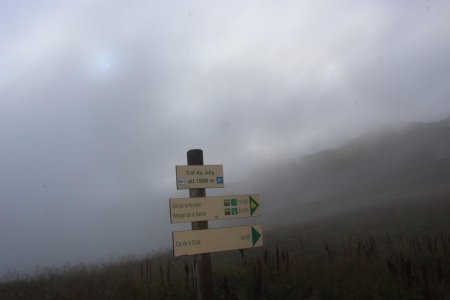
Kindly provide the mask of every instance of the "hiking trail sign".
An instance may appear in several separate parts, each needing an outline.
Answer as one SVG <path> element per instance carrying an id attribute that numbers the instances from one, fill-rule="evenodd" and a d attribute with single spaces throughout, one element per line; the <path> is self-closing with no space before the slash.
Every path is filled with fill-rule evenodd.
<path id="1" fill-rule="evenodd" d="M 173 253 L 175 257 L 185 255 L 193 255 L 193 278 L 197 293 L 197 299 L 202 300 L 213 299 L 212 266 L 210 252 L 214 252 L 258 247 L 263 245 L 263 235 L 261 225 L 251 225 L 210 229 L 207 220 L 215 220 L 230 219 L 242 217 L 252 217 L 261 215 L 261 200 L 259 194 L 206 197 L 206 188 L 224 188 L 223 165 L 203 165 L 203 151 L 199 149 L 192 149 L 187 152 L 187 165 L 176 165 L 176 183 L 177 189 L 189 189 L 189 198 L 169 198 L 171 223 L 178 223 L 191 222 L 192 230 L 188 231 L 177 231 L 172 233 L 173 247 Z"/>
<path id="2" fill-rule="evenodd" d="M 209 220 L 217 220 L 230 219 L 244 217 L 255 217 L 261 215 L 261 202 L 259 194 L 253 194 L 249 195 L 218 196 L 208 197 L 184 198 L 173 198 L 169 200 L 170 204 L 170 213 L 171 223 L 180 223 Z"/>
<path id="3" fill-rule="evenodd" d="M 174 256 L 190 255 L 230 250 L 251 248 L 261 246 L 263 245 L 261 225 L 252 225 L 248 226 L 244 226 L 221 228 L 173 232 L 173 250 Z"/>
<path id="4" fill-rule="evenodd" d="M 176 181 L 178 190 L 182 189 L 201 188 L 224 188 L 223 169 L 223 165 L 176 165 Z"/>
<path id="5" fill-rule="evenodd" d="M 192 223 L 192 231 L 183 231 L 173 232 L 173 250 L 174 256 L 199 254 L 206 254 L 212 252 L 258 247 L 263 245 L 261 225 L 242 226 L 210 229 L 208 225 L 208 220 L 221 220 L 245 217 L 255 217 L 261 215 L 261 198 L 259 194 L 255 194 L 206 197 L 206 188 L 224 188 L 223 165 L 203 165 L 203 152 L 199 149 L 188 150 L 188 165 L 176 165 L 176 185 L 178 190 L 189 189 L 190 198 L 173 198 L 169 199 L 171 223 Z"/>

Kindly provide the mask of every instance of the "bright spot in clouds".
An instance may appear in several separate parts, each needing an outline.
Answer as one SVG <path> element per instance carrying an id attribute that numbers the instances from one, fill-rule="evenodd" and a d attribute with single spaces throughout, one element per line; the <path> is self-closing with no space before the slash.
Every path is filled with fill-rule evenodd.
<path id="1" fill-rule="evenodd" d="M 113 64 L 113 60 L 110 53 L 98 53 L 95 57 L 94 61 L 95 67 L 98 70 L 104 72 L 106 72 L 112 68 Z"/>
<path id="2" fill-rule="evenodd" d="M 103 81 L 112 79 L 117 74 L 119 66 L 118 61 L 118 55 L 112 50 L 102 50 L 98 51 L 94 51 L 87 57 L 88 69 L 90 75 L 90 79 L 96 81 Z"/>

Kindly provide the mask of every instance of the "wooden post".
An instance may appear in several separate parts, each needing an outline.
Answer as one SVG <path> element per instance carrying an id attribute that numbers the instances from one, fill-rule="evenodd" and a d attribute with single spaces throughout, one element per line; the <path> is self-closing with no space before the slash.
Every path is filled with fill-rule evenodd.
<path id="1" fill-rule="evenodd" d="M 194 255 L 194 264 L 197 268 L 196 269 L 196 281 L 197 299 L 202 300 L 209 300 L 214 299 L 213 294 L 213 286 L 212 273 L 211 258 L 209 253 L 203 253 L 205 254 Z M 192 149 L 187 152 L 187 161 L 188 165 L 203 165 L 203 151 L 200 149 Z M 206 195 L 205 188 L 190 188 L 189 193 L 190 197 L 205 197 Z M 192 230 L 208 229 L 208 221 L 198 221 L 196 222 L 192 222 Z"/>

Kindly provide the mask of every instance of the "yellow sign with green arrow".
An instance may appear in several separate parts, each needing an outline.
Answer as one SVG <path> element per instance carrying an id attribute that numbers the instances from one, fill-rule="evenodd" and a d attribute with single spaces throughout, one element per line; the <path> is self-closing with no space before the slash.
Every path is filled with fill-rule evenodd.
<path id="1" fill-rule="evenodd" d="M 173 232 L 173 246 L 174 256 L 189 255 L 239 249 L 258 247 L 263 245 L 262 230 L 261 225 L 248 225 L 244 226 L 210 229 Z"/>
<path id="2" fill-rule="evenodd" d="M 171 223 L 181 223 L 210 220 L 219 220 L 246 217 L 255 217 L 261 215 L 261 198 L 259 194 L 251 194 L 247 195 L 219 196 L 191 198 L 173 198 L 169 200 Z"/>

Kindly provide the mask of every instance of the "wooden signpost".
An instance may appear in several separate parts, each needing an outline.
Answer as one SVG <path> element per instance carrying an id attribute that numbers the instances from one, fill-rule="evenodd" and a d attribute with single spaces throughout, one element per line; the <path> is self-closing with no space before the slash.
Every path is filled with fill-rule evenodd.
<path id="1" fill-rule="evenodd" d="M 208 220 L 215 220 L 230 219 L 242 217 L 253 217 L 261 215 L 261 200 L 259 194 L 223 196 L 206 197 L 205 188 L 224 188 L 223 165 L 203 165 L 203 152 L 199 149 L 187 151 L 187 159 L 188 165 L 184 166 L 176 165 L 176 179 L 177 189 L 189 189 L 189 198 L 171 198 L 169 202 L 171 223 L 184 223 L 191 222 L 193 231 L 181 231 L 172 233 L 174 256 L 189 255 L 194 255 L 193 265 L 196 266 L 197 299 L 214 299 L 212 289 L 211 261 L 210 252 L 214 252 L 257 247 L 263 245 L 262 225 L 253 225 L 222 228 L 208 229 Z"/>

